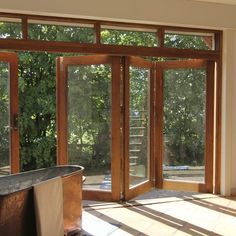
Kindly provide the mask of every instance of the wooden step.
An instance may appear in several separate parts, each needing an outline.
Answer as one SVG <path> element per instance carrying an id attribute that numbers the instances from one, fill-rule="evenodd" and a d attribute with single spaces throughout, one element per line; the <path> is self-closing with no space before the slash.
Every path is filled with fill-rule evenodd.
<path id="1" fill-rule="evenodd" d="M 134 143 L 129 143 L 129 145 L 142 145 L 142 143 L 141 142 L 138 142 Z"/>
<path id="2" fill-rule="evenodd" d="M 130 120 L 131 121 L 145 121 L 147 119 L 143 118 L 133 117 L 131 115 Z"/>
<path id="3" fill-rule="evenodd" d="M 143 134 L 139 135 L 135 134 L 133 135 L 129 135 L 131 139 L 132 138 L 140 138 L 145 136 Z"/>
<path id="4" fill-rule="evenodd" d="M 130 126 L 130 129 L 133 130 L 142 130 L 147 128 L 145 127 L 140 127 Z"/>
<path id="5" fill-rule="evenodd" d="M 129 163 L 130 166 L 136 166 L 138 164 L 136 163 Z"/>
<path id="6" fill-rule="evenodd" d="M 140 152 L 142 150 L 133 149 L 135 150 L 129 150 L 129 152 Z"/>

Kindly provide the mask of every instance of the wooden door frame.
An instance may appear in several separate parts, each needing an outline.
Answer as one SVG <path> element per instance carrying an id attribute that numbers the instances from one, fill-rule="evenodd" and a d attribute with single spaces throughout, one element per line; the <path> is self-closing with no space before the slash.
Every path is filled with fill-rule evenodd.
<path id="1" fill-rule="evenodd" d="M 215 81 L 215 61 L 209 61 L 198 59 L 193 60 L 188 60 L 168 62 L 156 62 L 156 85 L 157 83 L 156 94 L 157 114 L 155 120 L 156 139 L 155 140 L 157 149 L 156 156 L 156 187 L 159 188 L 177 190 L 182 190 L 200 192 L 206 192 L 213 193 L 213 174 L 214 132 L 214 121 Z M 163 178 L 163 151 L 164 147 L 163 136 L 163 112 L 164 100 L 163 102 L 164 88 L 163 86 L 164 82 L 164 73 L 163 73 L 165 69 L 190 68 L 200 68 L 205 67 L 207 72 L 206 85 L 206 101 L 205 134 L 205 183 L 186 181 L 172 180 L 168 180 Z"/>
<path id="2" fill-rule="evenodd" d="M 153 105 L 154 97 L 154 63 L 143 59 L 138 57 L 125 57 L 124 72 L 125 72 L 124 89 L 124 125 L 123 129 L 124 147 L 123 151 L 124 161 L 124 184 L 123 191 L 125 200 L 128 200 L 145 192 L 150 190 L 154 185 L 154 154 L 153 150 L 154 138 L 154 131 L 152 128 L 154 124 L 154 103 Z M 129 161 L 129 115 L 130 117 L 129 108 L 129 98 L 130 78 L 129 67 L 134 66 L 138 68 L 150 69 L 150 102 L 149 100 L 150 108 L 150 145 L 149 143 L 150 149 L 150 154 L 149 152 L 150 158 L 149 175 L 149 180 L 145 181 L 145 182 L 131 188 L 129 188 L 129 166 L 130 168 Z"/>
<path id="3" fill-rule="evenodd" d="M 9 114 L 9 129 L 10 135 L 9 139 L 10 143 L 9 147 L 10 151 L 10 170 L 11 174 L 19 172 L 20 168 L 19 151 L 19 139 L 18 118 L 18 66 L 18 58 L 16 53 L 6 52 L 0 52 L 0 60 L 1 62 L 5 62 L 9 64 L 9 94 L 10 102 L 9 107 L 10 105 Z"/>
<path id="4" fill-rule="evenodd" d="M 112 73 L 112 108 L 111 112 L 112 126 L 112 157 L 111 161 L 112 183 L 112 187 L 111 192 L 106 191 L 92 190 L 83 190 L 83 197 L 86 199 L 92 199 L 110 201 L 120 201 L 120 188 L 121 184 L 120 175 L 121 163 L 120 158 L 121 154 L 120 145 L 121 147 L 120 124 L 121 117 L 120 110 L 120 74 L 121 72 L 120 67 L 120 63 L 121 57 L 116 56 L 98 55 L 93 56 L 65 57 L 57 58 L 57 126 L 57 165 L 64 165 L 68 164 L 68 159 L 67 140 L 68 136 L 67 131 L 67 101 L 68 89 L 67 85 L 68 77 L 68 65 L 94 65 L 107 64 L 111 65 Z"/>
<path id="5" fill-rule="evenodd" d="M 221 158 L 221 125 L 222 119 L 221 115 L 222 111 L 222 59 L 223 33 L 224 32 L 217 30 L 181 27 L 151 24 L 142 24 L 99 20 L 70 18 L 66 17 L 60 17 L 41 15 L 22 14 L 6 12 L 0 12 L 1 17 L 20 19 L 22 22 L 22 39 L 4 38 L 0 39 L 1 48 L 2 50 L 33 51 L 54 52 L 79 53 L 88 53 L 121 55 L 157 57 L 194 58 L 198 58 L 217 61 L 216 100 L 216 126 L 215 130 L 216 134 L 216 164 L 215 183 L 216 187 L 214 192 L 220 194 Z M 91 44 L 87 43 L 54 41 L 34 40 L 30 39 L 28 32 L 28 27 L 31 19 L 32 20 L 59 22 L 94 24 L 96 38 L 95 42 Z M 119 26 L 130 28 L 130 30 L 138 28 L 147 29 L 157 29 L 159 43 L 157 47 L 129 46 L 119 45 L 108 45 L 102 44 L 100 39 L 101 27 L 102 25 Z M 176 48 L 166 48 L 164 44 L 164 34 L 165 30 L 187 32 L 199 32 L 215 34 L 215 50 L 178 49 Z"/>

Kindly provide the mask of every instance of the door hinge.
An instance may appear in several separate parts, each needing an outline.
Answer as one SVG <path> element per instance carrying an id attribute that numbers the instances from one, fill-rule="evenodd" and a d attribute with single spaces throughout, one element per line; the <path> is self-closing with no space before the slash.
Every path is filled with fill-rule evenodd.
<path id="1" fill-rule="evenodd" d="M 120 192 L 120 201 L 124 201 L 124 193 L 122 192 Z"/>
<path id="2" fill-rule="evenodd" d="M 123 114 L 124 114 L 124 106 L 122 105 L 120 105 L 120 113 Z"/>

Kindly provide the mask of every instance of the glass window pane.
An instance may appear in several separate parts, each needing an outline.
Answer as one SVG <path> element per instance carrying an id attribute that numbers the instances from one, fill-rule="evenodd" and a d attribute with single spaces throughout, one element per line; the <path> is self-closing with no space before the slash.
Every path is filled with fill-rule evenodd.
<path id="1" fill-rule="evenodd" d="M 30 21 L 28 31 L 30 40 L 31 39 L 37 40 L 54 41 L 64 41 L 84 43 L 94 43 L 95 39 L 95 35 L 93 25 L 81 25 L 81 26 L 77 24 L 65 25 L 61 24 L 61 25 L 54 23 L 48 24 L 50 23 L 42 23 L 44 22 L 37 23 L 34 21 Z"/>
<path id="2" fill-rule="evenodd" d="M 9 38 L 16 39 L 22 39 L 22 25 L 20 19 L 7 18 L 1 19 L 0 17 L 0 38 L 3 39 Z"/>
<path id="3" fill-rule="evenodd" d="M 9 128 L 9 101 L 10 103 L 9 96 L 9 71 L 8 67 L 9 67 L 8 63 L 0 62 L 0 109 L 1 107 L 0 114 L 0 176 L 2 175 L 9 174 L 10 172 L 10 161 L 9 136 L 10 135 Z"/>
<path id="4" fill-rule="evenodd" d="M 129 159 L 130 169 L 129 174 L 130 176 L 129 187 L 132 187 L 145 181 L 149 179 L 149 164 L 150 160 L 149 145 L 149 122 L 150 124 L 149 107 L 150 102 L 149 95 L 150 87 L 149 70 L 140 68 L 130 67 L 130 119 L 129 130 L 130 134 L 129 145 Z"/>
<path id="5" fill-rule="evenodd" d="M 107 27 L 106 29 L 105 27 L 101 29 L 101 43 L 106 44 L 120 45 L 133 46 L 139 46 L 154 47 L 158 45 L 157 36 L 157 32 L 155 31 L 144 31 L 139 30 L 135 31 L 136 30 L 122 29 L 112 29 Z"/>
<path id="6" fill-rule="evenodd" d="M 164 178 L 168 179 L 204 182 L 205 172 L 205 122 L 206 89 L 206 69 L 169 69 L 164 71 L 164 162 L 163 168 Z"/>
<path id="7" fill-rule="evenodd" d="M 111 146 L 111 65 L 90 65 L 88 66 L 69 66 L 68 69 L 68 146 L 69 164 L 75 164 L 82 165 L 85 169 L 84 173 L 86 177 L 84 188 L 103 190 L 107 190 L 111 191 L 111 157 L 112 153 Z"/>
<path id="8" fill-rule="evenodd" d="M 168 48 L 188 49 L 205 50 L 214 50 L 214 34 L 201 34 L 188 33 L 190 34 L 183 32 L 184 33 L 174 32 L 166 32 L 164 38 L 164 46 Z"/>

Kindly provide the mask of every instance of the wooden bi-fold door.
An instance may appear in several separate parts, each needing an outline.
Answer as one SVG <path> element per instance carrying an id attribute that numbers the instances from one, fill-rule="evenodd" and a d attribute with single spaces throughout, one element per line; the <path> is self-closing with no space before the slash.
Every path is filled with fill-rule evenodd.
<path id="1" fill-rule="evenodd" d="M 17 54 L 13 53 L 5 52 L 1 52 L 0 55 L 0 175 L 2 175 L 19 172 L 19 141 L 18 118 L 18 61 Z"/>
<path id="2" fill-rule="evenodd" d="M 179 60 L 181 61 L 158 62 L 156 65 L 156 82 L 157 86 L 156 93 L 157 115 L 155 123 L 156 125 L 156 143 L 155 147 L 156 161 L 156 185 L 158 188 L 202 192 L 213 192 L 213 161 L 214 139 L 214 79 L 215 63 L 211 61 L 201 60 Z"/>
<path id="3" fill-rule="evenodd" d="M 126 57 L 125 59 L 124 93 L 124 126 L 123 130 L 124 146 L 124 199 L 128 200 L 145 192 L 150 190 L 154 185 L 154 106 L 154 63 L 137 57 Z"/>
<path id="4" fill-rule="evenodd" d="M 121 166 L 121 156 L 120 115 L 120 79 L 121 75 L 120 64 L 120 57 L 98 55 L 96 56 L 63 57 L 57 58 L 57 122 L 58 144 L 58 164 L 62 165 L 71 164 L 76 164 L 85 167 L 84 174 L 86 179 L 83 185 L 83 198 L 90 199 L 116 201 L 120 200 L 120 192 L 121 180 L 120 176 Z"/>
<path id="5" fill-rule="evenodd" d="M 123 199 L 129 199 L 150 189 L 153 185 L 153 156 L 151 148 L 153 140 L 153 131 L 151 128 L 153 121 L 153 107 L 151 103 L 153 100 L 152 84 L 154 81 L 152 63 L 137 58 L 100 55 L 94 56 L 64 57 L 57 58 L 57 128 L 58 150 L 58 165 L 75 164 L 85 166 L 84 174 L 86 178 L 83 187 L 83 196 L 85 199 L 108 200 L 117 201 Z"/>
<path id="6" fill-rule="evenodd" d="M 214 132 L 214 71 L 215 63 L 203 60 L 188 60 L 153 62 L 136 57 L 126 57 L 102 55 L 93 56 L 63 57 L 57 58 L 57 127 L 58 149 L 58 165 L 73 164 L 85 166 L 84 174 L 86 178 L 83 188 L 83 198 L 87 199 L 116 201 L 121 200 L 128 200 L 155 187 L 159 188 L 209 192 L 213 192 L 213 164 Z"/>

